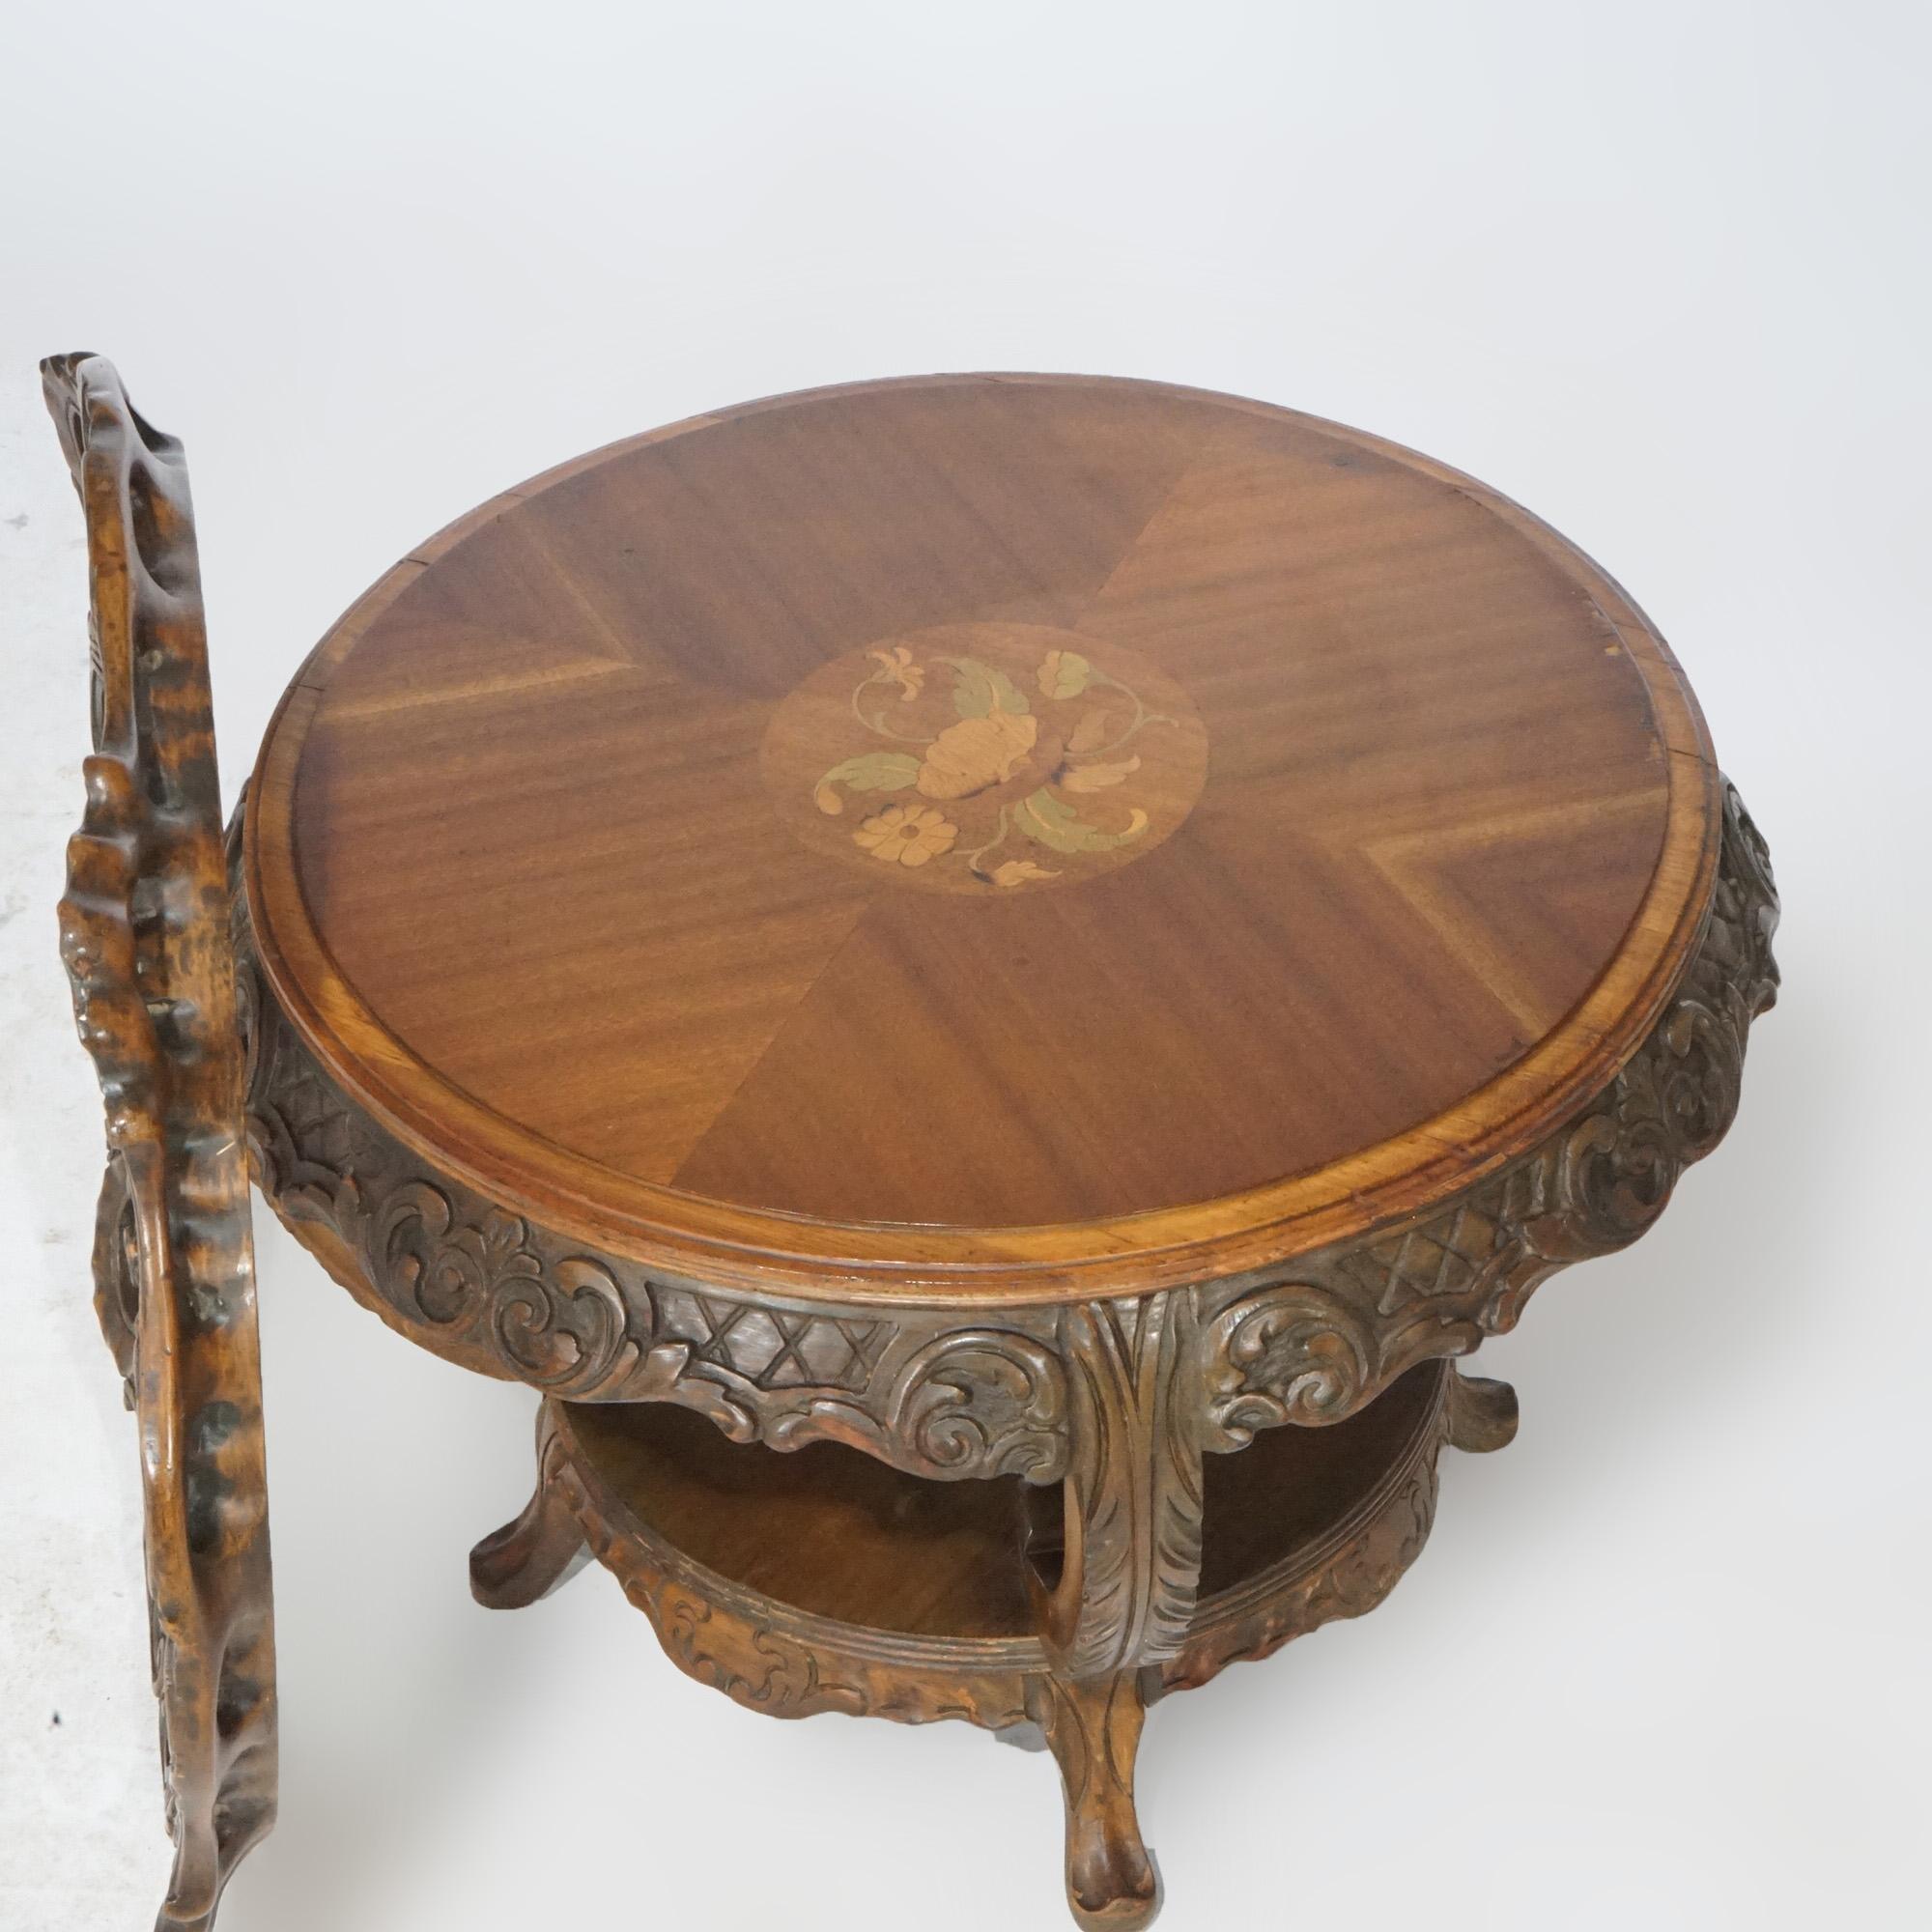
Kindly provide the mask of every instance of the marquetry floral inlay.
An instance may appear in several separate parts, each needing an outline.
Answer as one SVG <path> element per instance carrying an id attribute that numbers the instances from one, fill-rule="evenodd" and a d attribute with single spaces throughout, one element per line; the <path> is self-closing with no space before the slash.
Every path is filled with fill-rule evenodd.
<path id="1" fill-rule="evenodd" d="M 766 742 L 765 770 L 787 822 L 813 847 L 893 868 L 889 876 L 947 890 L 1001 894 L 1093 875 L 1157 844 L 1186 816 L 1205 777 L 1205 731 L 1183 691 L 1153 666 L 1096 639 L 1045 626 L 990 623 L 938 627 L 845 654 L 816 673 L 780 706 Z"/>

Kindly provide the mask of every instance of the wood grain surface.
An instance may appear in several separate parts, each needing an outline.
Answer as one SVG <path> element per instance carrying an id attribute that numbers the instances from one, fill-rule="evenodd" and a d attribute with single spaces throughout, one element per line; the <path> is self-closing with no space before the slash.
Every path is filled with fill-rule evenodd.
<path id="1" fill-rule="evenodd" d="M 970 376 L 780 397 L 618 444 L 489 502 L 394 568 L 328 635 L 292 688 L 263 748 L 247 826 L 247 889 L 265 974 L 277 1001 L 340 1085 L 434 1163 L 555 1227 L 660 1265 L 865 1293 L 1058 1291 L 1083 1265 L 1135 1286 L 1263 1264 L 1441 1197 L 1517 1155 L 1589 1098 L 1644 1036 L 1681 974 L 1709 906 L 1719 831 L 1709 742 L 1665 647 L 1613 582 L 1537 521 L 1471 480 L 1373 438 L 1262 405 L 1134 382 Z"/>

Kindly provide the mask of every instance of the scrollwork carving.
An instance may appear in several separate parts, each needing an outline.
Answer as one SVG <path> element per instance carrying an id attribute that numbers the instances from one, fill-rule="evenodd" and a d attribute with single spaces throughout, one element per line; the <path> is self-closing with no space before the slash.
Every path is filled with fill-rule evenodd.
<path id="1" fill-rule="evenodd" d="M 1065 1464 L 1066 1398 L 1064 1373 L 1054 1352 L 1024 1332 L 985 1327 L 946 1328 L 907 1352 L 895 1349 L 897 1361 L 874 1408 L 849 1398 L 814 1396 L 808 1406 L 784 1407 L 768 1420 L 763 1438 L 778 1448 L 791 1447 L 808 1433 L 843 1441 L 919 1473 L 966 1479 L 1016 1475 L 1036 1484 L 1057 1480 Z"/>
<path id="2" fill-rule="evenodd" d="M 650 1614 L 668 1654 L 690 1675 L 751 1708 L 794 1716 L 835 1711 L 864 1716 L 867 1700 L 861 1688 L 822 1676 L 818 1659 L 805 1648 L 767 1630 L 737 1627 L 716 1617 L 712 1605 L 673 1586 L 660 1585 L 655 1595 L 635 1576 L 625 1586 L 633 1602 Z"/>
<path id="3" fill-rule="evenodd" d="M 356 1235 L 393 1285 L 393 1293 L 425 1321 L 449 1332 L 480 1335 L 518 1378 L 554 1393 L 588 1397 L 635 1371 L 641 1351 L 629 1335 L 629 1311 L 610 1270 L 587 1257 L 567 1254 L 553 1261 L 539 1250 L 525 1220 L 492 1209 L 473 1219 L 461 1218 L 447 1191 L 420 1180 L 405 1182 L 384 1197 L 378 1211 L 365 1217 L 359 1188 L 343 1202 L 337 1229 Z"/>
<path id="4" fill-rule="evenodd" d="M 342 1098 L 263 989 L 244 950 L 251 1076 L 246 1129 L 264 1192 L 298 1236 L 320 1228 L 331 1240 L 309 1240 L 319 1258 L 366 1306 L 432 1350 L 494 1377 L 522 1380 L 570 1400 L 668 1400 L 704 1413 L 731 1438 L 789 1450 L 825 1438 L 856 1446 L 914 1472 L 948 1479 L 1017 1474 L 1036 1484 L 1057 1482 L 1066 1465 L 1066 1390 L 1048 1315 L 1034 1329 L 1018 1315 L 991 1324 L 926 1311 L 900 1316 L 863 1306 L 791 1308 L 648 1276 L 635 1264 L 575 1247 L 426 1167 Z"/>
<path id="5" fill-rule="evenodd" d="M 895 1393 L 895 1414 L 926 1464 L 980 1476 L 1017 1475 L 1035 1483 L 1054 1480 L 1065 1463 L 1065 1388 L 1060 1362 L 1053 1352 L 1026 1335 L 981 1328 L 945 1334 L 909 1357 Z"/>
<path id="6" fill-rule="evenodd" d="M 1263 1290 L 1223 1309 L 1208 1327 L 1207 1387 L 1209 1424 L 1219 1446 L 1242 1447 L 1258 1429 L 1293 1423 L 1317 1423 L 1348 1413 L 1359 1406 L 1377 1375 L 1379 1355 L 1373 1314 L 1364 1315 L 1337 1296 L 1309 1284 L 1290 1283 Z"/>

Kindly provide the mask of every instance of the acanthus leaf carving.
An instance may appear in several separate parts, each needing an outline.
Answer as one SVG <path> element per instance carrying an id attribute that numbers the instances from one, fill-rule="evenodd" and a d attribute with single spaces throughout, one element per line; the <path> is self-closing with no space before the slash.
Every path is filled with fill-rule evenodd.
<path id="1" fill-rule="evenodd" d="M 1194 1294 L 1185 1291 L 1070 1305 L 1061 1312 L 1061 1346 L 1069 1383 L 1070 1448 L 1059 1532 L 1042 1522 L 1032 1537 L 1037 1593 L 1048 1653 L 1068 1679 L 1087 1680 L 1170 1657 L 1183 1644 L 1194 1611 L 1201 1567 L 1204 1502 Z"/>

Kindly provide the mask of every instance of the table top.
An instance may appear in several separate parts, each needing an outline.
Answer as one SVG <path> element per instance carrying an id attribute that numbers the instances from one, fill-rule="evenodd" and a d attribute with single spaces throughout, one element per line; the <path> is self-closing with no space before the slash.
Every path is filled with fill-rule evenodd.
<path id="1" fill-rule="evenodd" d="M 1696 704 L 1658 636 L 1613 582 L 1537 520 L 1467 477 L 1372 437 L 1261 404 L 1136 382 L 987 375 L 873 384 L 762 401 L 617 443 L 495 498 L 396 565 L 328 634 L 293 685 L 262 749 L 247 819 L 246 879 L 263 968 L 281 1006 L 342 1088 L 428 1159 L 554 1227 L 658 1264 L 867 1292 L 1061 1293 L 1087 1268 L 1124 1288 L 1263 1264 L 1438 1198 L 1536 1144 L 1601 1088 L 1646 1034 L 1682 971 L 1709 902 L 1719 829 L 1715 768 Z"/>

